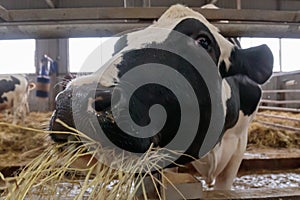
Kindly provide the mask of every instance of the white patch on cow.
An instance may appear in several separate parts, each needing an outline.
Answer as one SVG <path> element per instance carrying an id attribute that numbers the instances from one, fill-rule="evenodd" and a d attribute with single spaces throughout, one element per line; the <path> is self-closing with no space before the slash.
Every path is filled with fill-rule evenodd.
<path id="1" fill-rule="evenodd" d="M 229 58 L 234 45 L 225 38 L 220 34 L 218 28 L 209 23 L 205 17 L 199 13 L 189 8 L 182 5 L 177 4 L 170 7 L 158 20 L 148 27 L 142 30 L 137 31 L 127 34 L 127 45 L 119 53 L 135 49 L 140 49 L 146 47 L 148 44 L 153 42 L 157 44 L 163 43 L 168 37 L 170 33 L 181 21 L 185 19 L 192 18 L 198 20 L 204 24 L 208 28 L 215 38 L 220 49 L 220 57 L 218 63 L 219 67 L 223 60 L 225 62 L 227 71 L 229 70 L 230 64 Z M 117 69 L 105 73 L 105 77 L 102 78 L 101 83 L 104 86 L 110 86 L 114 85 L 117 78 L 118 73 Z"/>
<path id="2" fill-rule="evenodd" d="M 222 79 L 222 91 L 221 89 L 222 95 L 222 102 L 224 106 L 223 107 L 224 111 L 224 115 L 225 117 L 227 112 L 227 108 L 226 104 L 227 100 L 231 98 L 231 88 L 228 83 L 225 79 Z"/>
<path id="3" fill-rule="evenodd" d="M 215 4 L 209 3 L 211 4 L 207 4 L 201 7 L 203 9 L 218 9 L 220 8 L 215 5 Z"/>
<path id="4" fill-rule="evenodd" d="M 20 84 L 16 84 L 14 90 L 12 91 L 7 92 L 3 93 L 1 97 L 6 97 L 7 99 L 7 103 L 6 101 L 7 108 L 10 108 L 12 113 L 14 117 L 13 122 L 15 124 L 18 117 L 21 117 L 22 120 L 29 112 L 28 98 L 29 92 L 33 87 L 33 85 L 29 85 L 27 80 L 25 76 L 16 74 L 14 75 L 0 75 L 0 79 L 3 80 L 13 81 L 12 76 L 17 79 L 19 80 Z"/>
<path id="5" fill-rule="evenodd" d="M 191 9 L 181 5 L 174 5 L 167 10 L 153 26 L 158 27 L 164 27 L 172 29 L 180 22 L 185 19 L 189 18 L 193 18 L 198 20 L 201 22 L 208 28 L 215 38 L 217 42 L 221 52 L 218 64 L 219 67 L 221 63 L 223 61 L 225 62 L 227 71 L 228 71 L 231 63 L 229 60 L 231 52 L 234 46 L 232 43 L 231 43 L 225 38 L 220 34 L 218 29 L 210 23 L 207 20 L 204 16 L 197 12 Z M 172 26 L 169 25 L 172 24 Z"/>
<path id="6" fill-rule="evenodd" d="M 147 28 L 146 28 L 146 29 L 131 33 L 127 35 L 128 46 L 125 47 L 122 51 L 130 50 L 135 49 L 139 49 L 144 47 L 150 42 L 162 43 L 163 42 L 168 38 L 169 34 L 172 31 L 166 27 L 161 27 L 159 28 L 165 30 L 161 31 L 158 28 L 160 27 L 151 26 Z"/>
<path id="7" fill-rule="evenodd" d="M 115 67 L 111 67 L 104 71 L 101 76 L 98 76 L 98 74 L 93 74 L 76 78 L 69 82 L 66 88 L 68 88 L 71 86 L 80 86 L 86 84 L 94 84 L 99 82 L 102 86 L 106 87 L 110 87 L 115 85 L 116 80 L 118 80 L 118 69 Z"/>
<path id="8" fill-rule="evenodd" d="M 73 79 L 67 84 L 66 89 L 72 86 L 80 86 L 82 85 L 95 83 L 99 81 L 99 77 L 95 76 L 92 74 L 90 75 L 82 76 L 78 77 L 75 79 Z"/>
<path id="9" fill-rule="evenodd" d="M 228 71 L 231 65 L 231 63 L 229 59 L 232 51 L 233 51 L 234 45 L 231 43 L 229 41 L 219 34 L 218 36 L 214 35 L 217 42 L 220 48 L 221 53 L 220 56 L 218 64 L 219 67 L 223 60 L 224 61 L 226 66 L 226 70 Z"/>
<path id="10" fill-rule="evenodd" d="M 177 4 L 179 5 L 174 5 L 169 8 L 158 20 L 158 21 L 143 30 L 138 31 L 131 33 L 127 35 L 128 46 L 123 49 L 124 50 L 139 49 L 144 47 L 150 42 L 160 43 L 164 42 L 167 38 L 169 34 L 175 27 L 178 24 L 183 20 L 189 18 L 197 19 L 201 22 L 208 28 L 215 38 L 217 42 L 220 49 L 220 57 L 218 63 L 218 67 L 223 61 L 225 62 L 227 71 L 229 70 L 230 64 L 229 58 L 234 45 L 225 38 L 220 34 L 218 28 L 209 23 L 205 17 L 199 13 L 187 7 Z M 164 29 L 164 31 L 159 32 L 159 29 Z"/>
<path id="11" fill-rule="evenodd" d="M 240 111 L 238 120 L 234 127 L 231 128 L 226 131 L 220 143 L 213 148 L 210 152 L 203 157 L 192 163 L 195 168 L 205 179 L 208 184 L 211 184 L 215 181 L 214 189 L 229 190 L 237 173 L 245 151 L 246 149 L 248 128 L 255 114 L 253 114 L 250 116 L 245 116 L 242 111 Z"/>
<path id="12" fill-rule="evenodd" d="M 102 86 L 109 87 L 114 86 L 117 84 L 115 83 L 119 81 L 118 75 L 119 71 L 117 67 L 118 64 L 122 61 L 122 57 L 118 56 L 117 59 L 114 59 L 113 62 L 114 67 L 112 67 L 106 68 L 108 69 L 104 71 L 103 74 L 100 79 L 100 83 Z"/>

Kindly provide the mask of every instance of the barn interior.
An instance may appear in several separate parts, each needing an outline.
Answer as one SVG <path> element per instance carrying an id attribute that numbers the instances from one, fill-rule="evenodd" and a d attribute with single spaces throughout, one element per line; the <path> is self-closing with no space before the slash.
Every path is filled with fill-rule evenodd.
<path id="1" fill-rule="evenodd" d="M 17 196 L 8 196 L 17 190 L 13 185 L 22 185 L 20 180 L 14 182 L 24 169 L 45 151 L 52 142 L 49 138 L 47 130 L 49 126 L 51 116 L 55 108 L 55 99 L 58 93 L 62 91 L 71 78 L 88 74 L 85 67 L 89 64 L 86 60 L 96 47 L 102 46 L 99 65 L 105 63 L 107 54 L 112 53 L 109 44 L 114 45 L 115 39 L 124 34 L 147 27 L 157 20 L 168 7 L 175 4 L 183 4 L 201 13 L 207 20 L 218 28 L 223 36 L 237 38 L 243 48 L 266 43 L 270 46 L 274 56 L 274 64 L 273 75 L 262 87 L 263 94 L 259 105 L 258 112 L 249 128 L 247 149 L 245 153 L 236 178 L 230 191 L 216 191 L 206 184 L 199 173 L 190 165 L 177 168 L 175 173 L 167 174 L 165 179 L 174 180 L 172 184 L 165 180 L 161 180 L 165 187 L 161 187 L 157 199 L 296 199 L 300 199 L 300 63 L 297 57 L 297 51 L 300 47 L 300 0 L 266 0 L 262 1 L 240 0 L 163 0 L 87 0 L 83 1 L 75 0 L 25 0 L 21 1 L 0 0 L 0 50 L 2 57 L 11 60 L 0 67 L 0 74 L 25 74 L 30 82 L 35 83 L 35 88 L 29 93 L 28 100 L 30 113 L 24 118 L 19 120 L 15 126 L 13 122 L 14 116 L 6 110 L 0 112 L 0 182 L 1 196 L 5 199 L 15 199 Z M 92 199 L 93 192 L 85 175 L 71 172 L 66 172 L 67 176 L 72 174 L 73 180 L 55 187 L 55 192 L 44 191 L 46 187 L 37 194 L 38 181 L 25 191 L 22 197 L 32 199 L 49 199 L 48 194 L 52 195 L 50 199 Z M 42 76 L 42 59 L 46 60 L 46 83 Z M 200 7 L 211 2 L 220 9 L 204 9 Z M 30 60 L 29 64 L 24 62 L 23 56 L 15 52 L 26 55 L 30 50 L 32 57 L 25 59 Z M 180 174 L 190 174 L 193 178 L 188 180 L 182 178 Z M 17 46 L 24 41 L 28 42 L 29 46 Z M 12 51 L 7 49 L 11 45 Z M 72 185 L 76 180 L 78 184 Z M 141 199 L 146 199 L 144 195 Z"/>

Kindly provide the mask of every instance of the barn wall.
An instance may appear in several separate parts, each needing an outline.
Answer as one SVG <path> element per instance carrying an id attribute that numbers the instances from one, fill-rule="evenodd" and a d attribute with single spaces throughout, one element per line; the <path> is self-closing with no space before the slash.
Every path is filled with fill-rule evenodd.
<path id="1" fill-rule="evenodd" d="M 262 88 L 265 90 L 280 90 L 287 89 L 292 90 L 290 89 L 299 90 L 300 88 L 300 70 L 299 72 L 283 73 L 274 74 L 274 75 Z M 263 95 L 263 99 L 276 100 L 300 100 L 300 93 L 294 92 L 290 93 L 285 93 L 265 94 Z M 281 107 L 300 108 L 300 104 L 282 104 Z M 280 105 L 270 104 L 266 104 L 269 106 L 278 106 Z"/>
<path id="2" fill-rule="evenodd" d="M 273 90 L 277 89 L 278 79 L 278 77 L 274 76 L 269 80 L 269 81 L 262 86 L 262 89 L 265 90 Z M 262 100 L 263 99 L 272 100 L 279 99 L 278 94 L 273 94 L 274 93 L 270 94 L 263 94 Z M 269 106 L 273 106 L 272 104 L 268 104 Z"/>
<path id="3" fill-rule="evenodd" d="M 300 89 L 299 87 L 300 81 L 300 72 L 296 73 L 294 73 L 283 75 L 278 77 L 278 83 L 277 87 L 281 89 Z M 281 100 L 300 100 L 300 93 L 283 93 L 281 96 Z M 282 106 L 296 108 L 300 108 L 300 104 L 290 104 L 288 105 L 284 105 Z"/>

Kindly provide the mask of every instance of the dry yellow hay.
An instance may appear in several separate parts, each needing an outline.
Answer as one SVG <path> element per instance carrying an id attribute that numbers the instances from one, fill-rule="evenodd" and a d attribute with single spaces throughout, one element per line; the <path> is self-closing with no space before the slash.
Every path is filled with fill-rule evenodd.
<path id="1" fill-rule="evenodd" d="M 30 130 L 25 129 L 21 129 L 15 126 L 0 125 L 0 169 L 5 167 L 18 166 L 22 166 L 26 164 L 41 153 L 46 147 L 48 142 L 45 132 L 34 132 Z M 19 121 L 18 124 L 30 128 L 35 128 L 40 130 L 44 129 L 48 126 L 50 117 L 51 117 L 51 112 L 46 113 L 42 113 L 32 112 L 23 121 Z M 13 116 L 0 113 L 0 123 L 6 123 L 11 124 L 13 120 Z"/>
<path id="2" fill-rule="evenodd" d="M 129 159 L 125 159 L 124 155 L 117 155 L 110 149 L 104 149 L 100 147 L 98 143 L 83 135 L 80 137 L 86 137 L 87 143 L 79 147 L 77 142 L 70 141 L 70 147 L 61 151 L 62 144 L 56 144 L 47 139 L 48 132 L 43 130 L 48 124 L 51 113 L 31 113 L 18 127 L 11 124 L 12 118 L 5 119 L 4 115 L 0 115 L 0 167 L 7 166 L 21 166 L 27 164 L 25 168 L 18 176 L 10 178 L 4 177 L 0 174 L 0 178 L 5 180 L 7 188 L 3 194 L 3 198 L 12 200 L 25 198 L 32 199 L 134 199 L 137 187 L 141 186 L 144 196 L 147 186 L 143 186 L 143 179 L 149 172 L 151 168 L 156 168 L 159 161 L 171 159 L 177 152 L 155 151 L 148 151 L 144 157 L 138 157 Z M 300 147 L 300 140 L 298 135 L 291 131 L 283 131 L 261 125 L 257 123 L 252 123 L 250 128 L 248 140 L 250 146 L 265 147 Z M 70 165 L 75 159 L 86 155 L 95 156 L 106 155 L 105 159 L 113 156 L 117 162 L 112 163 L 114 167 L 110 167 L 92 163 L 84 169 L 75 168 Z M 268 119 L 268 121 L 299 127 L 299 123 L 275 119 Z M 99 147 L 87 153 L 86 149 L 91 145 L 98 145 Z M 121 170 L 114 169 L 130 169 L 137 174 L 137 176 L 133 173 L 125 173 Z M 155 176 L 150 176 L 152 180 L 160 185 L 160 181 Z M 147 173 L 139 173 L 142 167 L 146 168 Z M 82 134 L 73 129 L 71 134 Z M 289 114 L 289 116 L 298 117 L 293 114 Z M 281 116 L 287 113 L 280 113 Z M 160 190 L 156 187 L 156 191 Z M 257 119 L 262 118 L 258 116 Z"/>
<path id="3" fill-rule="evenodd" d="M 83 137 L 87 140 L 84 144 L 78 145 L 78 141 L 69 141 L 68 144 L 52 144 L 47 147 L 44 152 L 32 160 L 22 171 L 17 177 L 9 178 L 2 177 L 6 182 L 7 188 L 3 194 L 3 197 L 8 200 L 22 199 L 26 198 L 31 199 L 104 199 L 112 200 L 119 199 L 134 199 L 138 188 L 140 188 L 143 199 L 147 199 L 146 188 L 143 181 L 146 176 L 150 176 L 152 182 L 159 186 L 161 183 L 156 177 L 151 174 L 151 170 L 156 169 L 160 172 L 158 163 L 170 160 L 176 155 L 181 154 L 163 149 L 154 149 L 150 148 L 143 156 L 132 156 L 128 157 L 123 154 L 117 154 L 111 149 L 102 148 L 101 145 L 75 129 L 68 127 L 73 132 L 67 133 L 71 135 Z M 92 160 L 96 155 L 98 160 L 106 160 L 111 157 L 115 158 L 109 162 L 109 166 L 98 162 L 94 164 L 89 163 L 86 168 L 75 168 L 71 165 L 76 159 L 90 154 Z M 159 188 L 155 187 L 158 198 L 163 199 L 159 194 Z M 48 133 L 52 133 L 48 131 L 41 131 L 33 128 L 32 131 Z M 30 129 L 19 126 L 14 126 L 15 128 L 24 129 Z M 67 134 L 64 132 L 54 132 L 58 134 Z M 91 147 L 92 146 L 93 150 L 85 151 Z M 8 124 L 1 124 L 8 126 L 13 126 Z M 80 180 L 78 175 L 82 175 Z"/>
<path id="4" fill-rule="evenodd" d="M 255 122 L 255 120 L 258 120 L 270 122 L 282 125 L 290 126 L 300 128 L 300 122 L 288 120 L 289 119 L 278 119 L 261 116 L 256 116 L 253 123 L 249 126 L 248 143 L 248 147 L 261 147 L 284 148 L 300 148 L 300 134 L 295 131 L 284 130 L 272 127 L 262 125 L 262 124 Z M 285 116 L 289 117 L 298 118 L 300 119 L 300 114 L 298 113 L 281 112 L 275 111 L 265 111 L 260 113 L 268 114 Z"/>

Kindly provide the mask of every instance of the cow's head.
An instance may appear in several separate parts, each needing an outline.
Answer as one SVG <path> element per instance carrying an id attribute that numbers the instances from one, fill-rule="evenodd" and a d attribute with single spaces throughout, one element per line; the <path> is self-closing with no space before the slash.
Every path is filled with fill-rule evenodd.
<path id="1" fill-rule="evenodd" d="M 115 122 L 118 120 L 122 122 L 122 110 L 119 110 L 117 115 L 112 114 L 117 108 L 112 105 L 112 91 L 119 83 L 120 78 L 135 66 L 147 63 L 155 63 L 159 60 L 165 64 L 173 66 L 188 79 L 190 83 L 199 94 L 200 117 L 202 121 L 198 128 L 198 132 L 193 142 L 185 153 L 198 158 L 198 152 L 208 129 L 211 109 L 220 105 L 210 105 L 213 103 L 206 94 L 208 89 L 203 83 L 203 79 L 197 75 L 196 71 L 190 68 L 190 63 L 184 61 L 177 57 L 173 57 L 170 52 L 153 49 L 167 44 L 175 48 L 182 48 L 182 46 L 177 46 L 181 41 L 174 32 L 189 38 L 184 46 L 195 55 L 204 53 L 209 61 L 207 67 L 212 67 L 215 71 L 214 78 L 216 83 L 226 81 L 226 77 L 241 76 L 256 84 L 263 84 L 272 75 L 273 59 L 270 49 L 264 45 L 247 49 L 239 49 L 220 34 L 217 28 L 212 25 L 200 14 L 186 7 L 177 4 L 166 11 L 157 22 L 145 29 L 127 34 L 120 38 L 115 47 L 115 55 L 118 55 L 117 59 L 107 63 L 108 67 L 101 75 L 101 77 L 93 76 L 79 77 L 71 81 L 63 92 L 59 93 L 56 99 L 56 110 L 53 115 L 50 125 L 51 130 L 66 130 L 63 126 L 54 121 L 58 118 L 65 122 L 69 125 L 75 127 L 74 118 L 78 118 L 76 125 L 84 125 L 85 129 L 80 131 L 97 134 L 96 127 L 92 124 L 99 123 L 109 139 L 125 150 L 141 153 L 146 151 L 152 143 L 156 146 L 164 147 L 174 138 L 179 125 L 182 119 L 176 115 L 183 113 L 173 92 L 163 87 L 157 91 L 150 83 L 145 88 L 146 92 L 137 90 L 136 95 L 129 103 L 133 108 L 129 114 L 133 121 L 140 126 L 147 126 L 151 120 L 149 112 L 150 107 L 155 104 L 164 105 L 167 116 L 166 125 L 161 128 L 158 134 L 145 138 L 136 137 L 123 134 Z M 228 84 L 220 84 L 214 92 L 225 94 L 225 102 L 231 95 L 226 96 L 224 90 L 228 90 Z M 62 142 L 67 141 L 67 135 L 52 134 L 53 141 Z M 225 112 L 236 112 L 236 109 L 226 109 L 226 102 L 221 105 Z M 234 116 L 234 114 L 223 113 L 220 117 Z M 122 96 L 118 96 L 115 101 L 122 103 Z M 223 126 L 224 119 L 217 122 Z M 134 133 L 136 127 L 127 127 L 131 129 Z M 180 163 L 187 162 L 183 158 Z M 96 117 L 96 121 L 92 120 Z"/>

